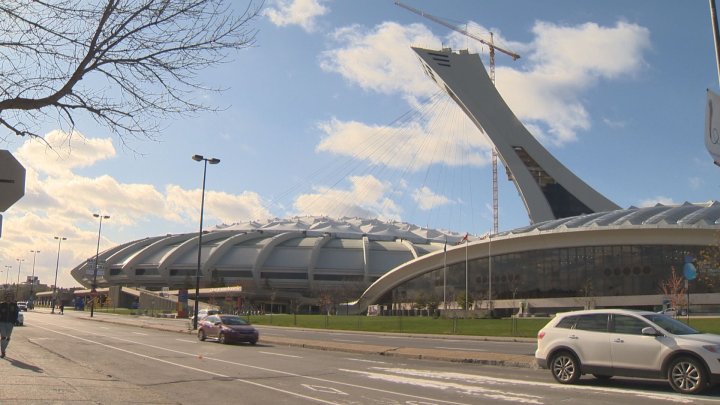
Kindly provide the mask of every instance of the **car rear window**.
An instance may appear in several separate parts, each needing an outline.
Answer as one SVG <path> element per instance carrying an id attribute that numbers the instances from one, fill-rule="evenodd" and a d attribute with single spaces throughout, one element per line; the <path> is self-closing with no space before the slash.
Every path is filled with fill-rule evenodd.
<path id="1" fill-rule="evenodd" d="M 568 316 L 563 318 L 557 323 L 556 327 L 559 328 L 565 328 L 570 329 L 574 328 L 575 325 L 578 318 L 578 316 Z"/>
<path id="2" fill-rule="evenodd" d="M 592 314 L 580 315 L 578 319 L 576 324 L 575 329 L 580 330 L 592 331 L 601 332 L 607 332 L 607 327 L 608 315 L 604 313 L 598 314 Z"/>

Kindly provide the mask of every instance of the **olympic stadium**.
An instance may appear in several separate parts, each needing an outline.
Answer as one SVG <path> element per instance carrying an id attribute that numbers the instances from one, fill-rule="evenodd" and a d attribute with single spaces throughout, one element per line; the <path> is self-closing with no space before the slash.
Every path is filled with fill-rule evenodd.
<path id="1" fill-rule="evenodd" d="M 422 228 L 405 223 L 387 223 L 370 219 L 348 218 L 340 220 L 313 217 L 240 224 L 216 228 L 203 235 L 198 266 L 198 234 L 162 235 L 133 241 L 109 249 L 98 255 L 102 270 L 98 277 L 98 286 L 141 286 L 149 289 L 193 287 L 198 268 L 203 287 L 240 286 L 246 299 L 262 304 L 273 302 L 282 310 L 289 310 L 294 301 L 316 306 L 328 296 L 335 305 L 344 304 L 341 313 L 363 313 L 370 307 L 393 311 L 432 307 L 444 310 L 458 309 L 458 296 L 469 297 L 468 307 L 517 313 L 555 312 L 562 309 L 617 306 L 650 309 L 662 308 L 671 298 L 661 293 L 659 285 L 675 268 L 681 275 L 686 263 L 716 250 L 720 242 L 720 202 L 713 202 L 623 209 L 580 179 L 546 150 L 511 111 L 497 91 L 478 55 L 463 51 L 413 48 L 426 75 L 450 96 L 491 141 L 526 207 L 530 225 L 480 238 L 463 239 L 463 234 Z M 720 311 L 720 297 L 713 284 L 690 281 L 691 307 L 695 312 Z M 93 261 L 78 264 L 70 273 L 85 287 L 92 285 Z M 720 278 L 715 264 L 700 269 L 705 276 Z"/>

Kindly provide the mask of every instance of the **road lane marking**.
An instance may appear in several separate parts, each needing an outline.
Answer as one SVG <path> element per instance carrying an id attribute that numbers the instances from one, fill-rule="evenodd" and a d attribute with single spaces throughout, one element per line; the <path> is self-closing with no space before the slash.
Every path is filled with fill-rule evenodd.
<path id="1" fill-rule="evenodd" d="M 299 356 L 283 354 L 279 353 L 268 352 L 262 351 L 257 352 L 259 353 L 271 355 L 286 357 L 295 358 L 304 358 L 300 356 Z"/>
<path id="2" fill-rule="evenodd" d="M 335 388 L 316 385 L 304 384 L 300 384 L 304 387 L 313 391 L 335 394 L 343 395 L 347 396 L 349 394 Z"/>
<path id="3" fill-rule="evenodd" d="M 389 364 L 389 363 L 382 361 L 369 360 L 353 358 L 345 358 L 345 360 L 361 362 L 376 364 Z"/>
<path id="4" fill-rule="evenodd" d="M 368 371 L 341 369 L 341 371 L 358 374 L 374 380 L 396 383 L 425 388 L 438 389 L 444 391 L 453 391 L 472 396 L 476 398 L 480 397 L 487 400 L 504 401 L 515 403 L 521 403 L 537 405 L 542 405 L 543 397 L 536 395 L 513 392 L 500 388 L 489 388 L 480 386 L 476 384 L 463 384 L 464 381 L 459 382 L 449 381 L 439 381 L 435 378 L 418 378 L 411 375 L 393 372 L 399 369 L 389 368 L 372 368 L 379 371 Z M 432 374 L 429 370 L 427 374 Z"/>
<path id="5" fill-rule="evenodd" d="M 675 393 L 669 394 L 658 392 L 641 391 L 622 388 L 575 385 L 565 385 L 554 383 L 549 383 L 538 381 L 518 380 L 514 379 L 468 374 L 453 372 L 444 372 L 432 370 L 416 370 L 404 368 L 391 368 L 373 367 L 372 369 L 388 373 L 414 378 L 421 382 L 430 380 L 430 379 L 447 381 L 455 379 L 472 386 L 476 386 L 480 384 L 528 386 L 547 388 L 552 390 L 561 389 L 576 391 L 585 391 L 614 394 L 629 395 L 650 399 L 691 404 L 699 402 L 712 402 L 717 403 L 717 400 L 713 398 L 705 398 L 697 396 L 690 398 L 684 395 Z M 361 373 L 363 371 L 355 371 Z"/>
<path id="6" fill-rule="evenodd" d="M 212 361 L 263 371 L 270 372 L 282 375 L 307 379 L 309 380 L 322 382 L 328 384 L 333 384 L 386 394 L 432 402 L 433 403 L 455 405 L 471 405 L 470 403 L 431 398 L 412 394 L 408 394 L 386 389 L 334 380 L 295 373 L 282 370 L 272 369 L 264 367 L 217 358 L 203 356 L 204 361 Z M 65 327 L 78 333 L 89 334 L 147 347 L 159 350 L 167 351 L 172 353 L 185 355 L 191 358 L 197 358 L 197 354 L 182 351 L 131 340 L 115 336 L 105 335 L 93 332 L 88 333 L 85 329 L 77 330 Z M 94 341 L 51 329 L 38 326 L 41 329 L 58 334 L 74 338 L 103 346 L 107 346 L 123 352 L 125 349 L 117 348 Z M 246 380 L 237 380 L 245 383 L 264 387 L 264 385 Z M 55 327 L 60 326 L 55 324 L 50 324 L 46 322 L 45 324 Z M 158 359 L 158 361 L 162 362 L 171 363 L 169 361 Z M 181 365 L 181 367 L 192 368 L 192 367 Z M 301 395 L 294 393 L 290 392 L 291 395 Z M 267 388 L 278 390 L 272 387 Z M 309 396 L 308 399 L 315 399 Z M 145 356 L 151 359 L 153 357 Z M 413 401 L 405 401 L 409 403 Z M 141 356 L 146 355 L 137 354 Z"/>
<path id="7" fill-rule="evenodd" d="M 260 387 L 309 400 L 321 403 L 335 405 L 341 405 L 335 402 L 326 401 L 322 399 L 308 396 L 248 380 L 235 378 L 211 371 L 189 366 L 158 358 L 121 348 L 80 337 L 72 335 L 46 328 L 40 327 L 42 329 L 76 339 L 101 346 L 107 348 L 115 350 L 149 360 L 153 360 L 162 363 L 218 377 L 231 379 L 235 381 Z"/>
<path id="8" fill-rule="evenodd" d="M 187 343 L 191 343 L 195 344 L 199 342 L 196 340 L 194 340 L 184 339 L 177 338 L 174 340 Z"/>
<path id="9" fill-rule="evenodd" d="M 147 336 L 147 334 L 146 333 L 136 332 L 131 332 L 134 334 L 142 336 Z"/>
<path id="10" fill-rule="evenodd" d="M 353 340 L 345 339 L 332 339 L 333 341 L 342 342 L 359 343 L 364 343 L 364 341 Z"/>
<path id="11" fill-rule="evenodd" d="M 482 349 L 473 349 L 463 348 L 451 347 L 447 347 L 437 346 L 439 347 L 435 347 L 435 349 L 453 350 L 460 351 L 470 351 L 485 352 L 488 350 Z"/>

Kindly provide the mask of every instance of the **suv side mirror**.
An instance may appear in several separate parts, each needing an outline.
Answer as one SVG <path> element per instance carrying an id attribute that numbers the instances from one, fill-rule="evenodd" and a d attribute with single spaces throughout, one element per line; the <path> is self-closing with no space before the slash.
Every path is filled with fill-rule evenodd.
<path id="1" fill-rule="evenodd" d="M 642 335 L 649 336 L 660 336 L 660 334 L 655 328 L 651 327 L 646 327 L 641 330 Z"/>

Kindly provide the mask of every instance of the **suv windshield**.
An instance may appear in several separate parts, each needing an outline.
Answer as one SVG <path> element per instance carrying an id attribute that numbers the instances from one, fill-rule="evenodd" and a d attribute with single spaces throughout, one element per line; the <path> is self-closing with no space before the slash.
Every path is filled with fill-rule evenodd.
<path id="1" fill-rule="evenodd" d="M 663 314 L 649 314 L 642 316 L 669 332 L 676 335 L 680 335 L 699 334 L 700 332 L 679 321 L 668 316 Z"/>

